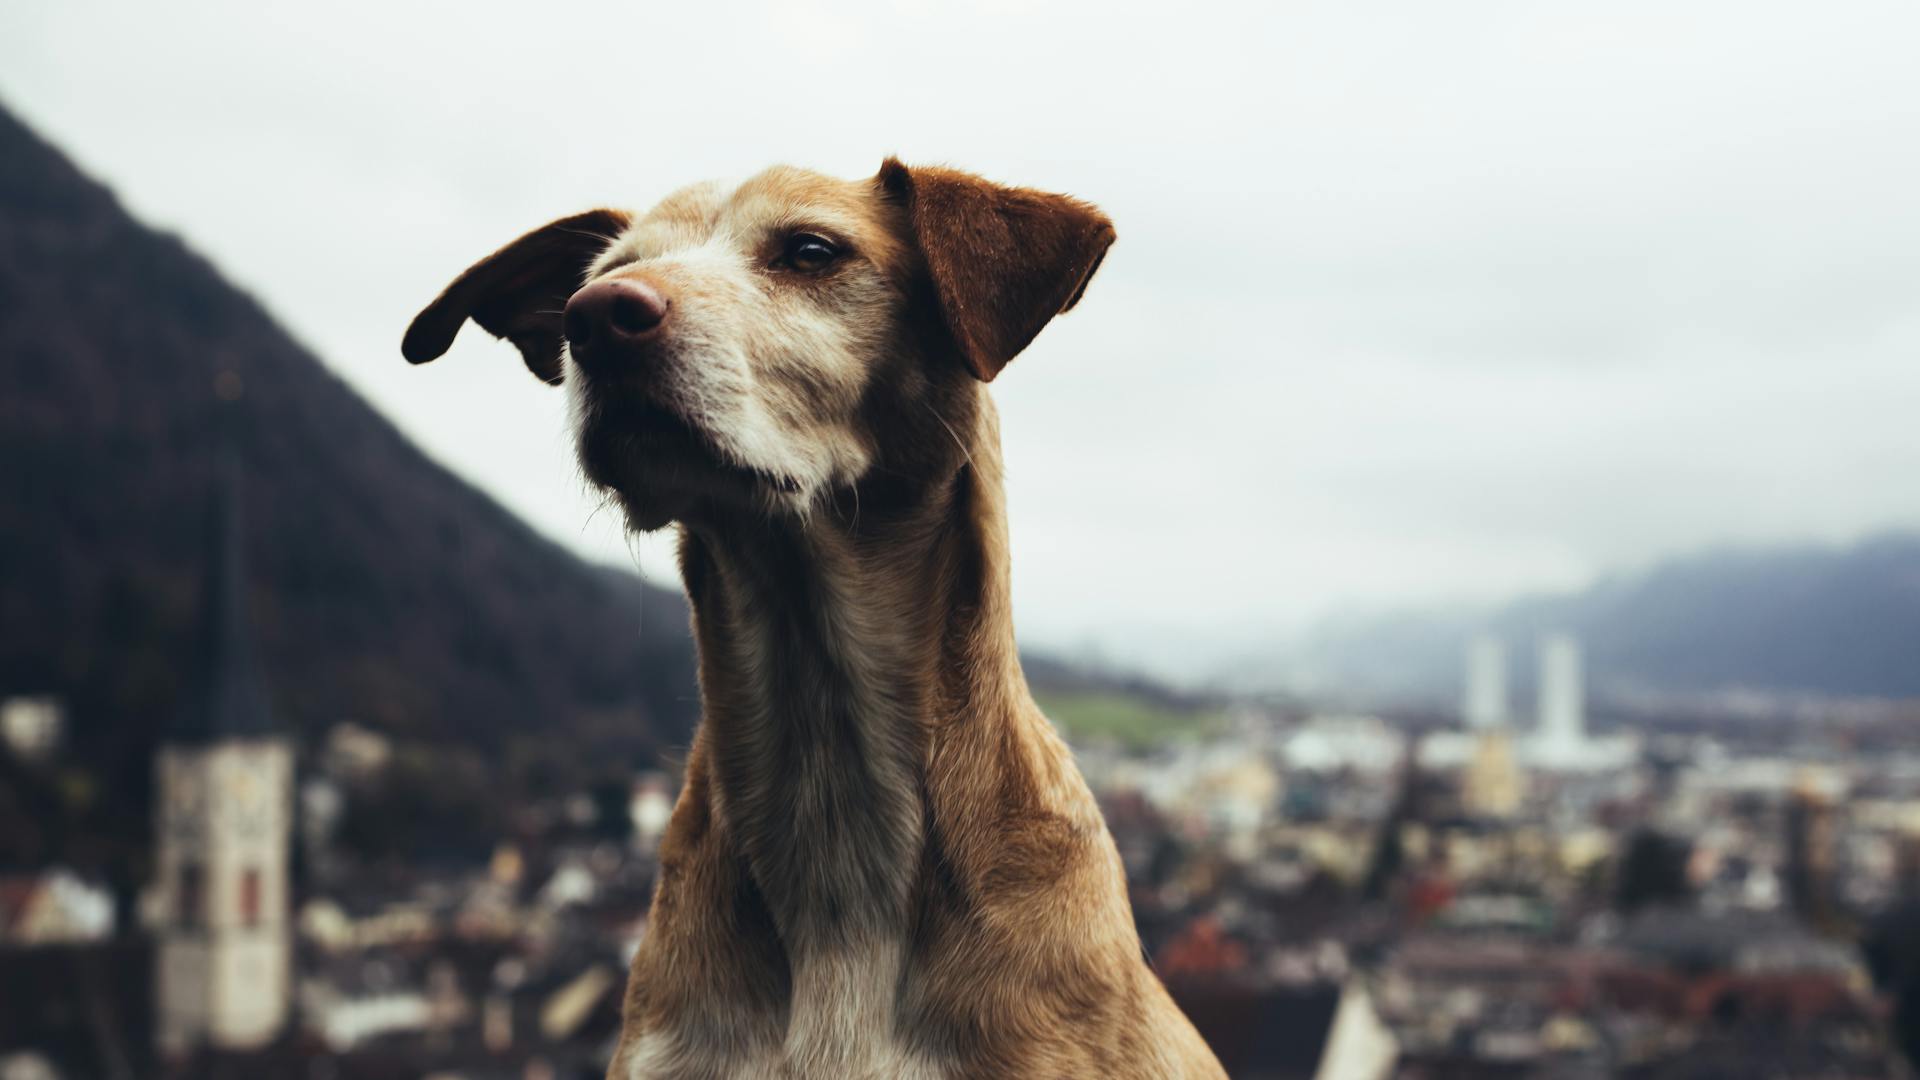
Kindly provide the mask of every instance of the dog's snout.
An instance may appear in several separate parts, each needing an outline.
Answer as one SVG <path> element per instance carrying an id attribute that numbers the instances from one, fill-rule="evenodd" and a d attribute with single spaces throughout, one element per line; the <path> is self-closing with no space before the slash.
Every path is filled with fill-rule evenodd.
<path id="1" fill-rule="evenodd" d="M 657 336 L 670 308 L 670 300 L 653 286 L 636 278 L 618 278 L 593 283 L 574 293 L 564 308 L 564 332 L 575 360 L 590 366 L 597 363 L 616 362 L 623 356 Z"/>

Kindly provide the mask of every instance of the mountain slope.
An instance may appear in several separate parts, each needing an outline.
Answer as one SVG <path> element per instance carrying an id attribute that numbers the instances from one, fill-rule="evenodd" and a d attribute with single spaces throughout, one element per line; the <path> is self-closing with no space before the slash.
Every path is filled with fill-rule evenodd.
<path id="1" fill-rule="evenodd" d="M 1555 629 L 1576 632 L 1585 644 L 1590 684 L 1600 690 L 1697 694 L 1737 688 L 1780 693 L 1920 699 L 1920 534 L 1892 533 L 1845 547 L 1797 547 L 1712 551 L 1664 562 L 1642 572 L 1608 579 L 1579 594 L 1525 599 L 1479 617 L 1457 614 L 1378 619 L 1328 629 L 1305 651 L 1301 665 L 1325 681 L 1344 680 L 1385 691 L 1446 698 L 1457 692 L 1466 638 L 1483 629 L 1506 638 L 1518 682 L 1530 682 L 1532 640 Z"/>
<path id="2" fill-rule="evenodd" d="M 559 737 L 570 745 L 624 747 L 637 754 L 683 740 L 695 710 L 690 647 L 681 598 L 567 554 L 424 456 L 247 298 L 177 240 L 141 227 L 111 197 L 12 117 L 0 110 L 0 693 L 53 691 L 69 699 L 80 743 L 142 758 L 155 730 L 182 704 L 183 674 L 194 669 L 207 502 L 217 447 L 229 443 L 243 478 L 250 587 L 247 606 L 280 718 L 306 736 L 349 717 L 411 740 L 461 744 L 491 756 L 518 743 Z"/>

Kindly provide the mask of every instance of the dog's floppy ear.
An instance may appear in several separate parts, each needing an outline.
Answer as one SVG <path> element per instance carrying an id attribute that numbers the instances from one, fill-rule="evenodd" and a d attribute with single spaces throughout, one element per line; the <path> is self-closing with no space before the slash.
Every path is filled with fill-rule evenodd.
<path id="1" fill-rule="evenodd" d="M 581 284 L 587 267 L 628 225 L 632 217 L 624 211 L 597 209 L 560 219 L 524 235 L 466 270 L 414 319 L 403 338 L 402 353 L 411 364 L 422 364 L 445 353 L 468 317 L 494 336 L 510 340 L 520 349 L 527 367 L 547 384 L 562 382 L 563 311 L 566 301 Z"/>
<path id="2" fill-rule="evenodd" d="M 990 382 L 1056 315 L 1074 306 L 1116 235 L 1110 220 L 1097 208 L 1068 196 L 1002 186 L 968 173 L 940 167 L 909 167 L 889 157 L 876 177 L 884 192 L 904 204 L 947 328 L 976 378 Z"/>

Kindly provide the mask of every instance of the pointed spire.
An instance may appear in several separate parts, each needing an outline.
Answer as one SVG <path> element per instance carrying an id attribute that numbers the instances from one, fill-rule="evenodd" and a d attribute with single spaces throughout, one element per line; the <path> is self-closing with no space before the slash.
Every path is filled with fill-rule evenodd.
<path id="1" fill-rule="evenodd" d="M 174 740 L 202 742 L 230 738 L 262 737 L 278 733 L 254 656 L 247 618 L 243 517 L 240 468 L 227 442 L 222 441 L 210 500 L 201 612 L 200 670 L 187 703 L 169 734 Z"/>

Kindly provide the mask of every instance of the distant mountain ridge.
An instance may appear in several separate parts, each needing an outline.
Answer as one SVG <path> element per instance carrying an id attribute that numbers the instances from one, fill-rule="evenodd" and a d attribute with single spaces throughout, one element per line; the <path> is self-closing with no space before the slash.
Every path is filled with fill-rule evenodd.
<path id="1" fill-rule="evenodd" d="M 1577 594 L 1527 598 L 1480 615 L 1457 613 L 1376 618 L 1325 628 L 1297 652 L 1295 667 L 1312 681 L 1341 681 L 1387 693 L 1450 700 L 1458 693 L 1466 641 L 1474 632 L 1487 631 L 1507 640 L 1510 670 L 1522 685 L 1531 683 L 1534 641 L 1545 633 L 1564 629 L 1578 635 L 1584 644 L 1589 685 L 1601 693 L 1704 694 L 1739 689 L 1788 695 L 1920 699 L 1920 532 L 1895 531 L 1844 546 L 1808 545 L 1717 549 L 1665 561 L 1643 571 L 1611 577 Z"/>

